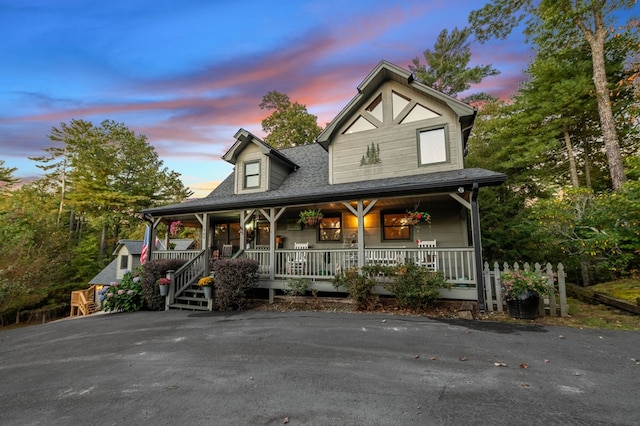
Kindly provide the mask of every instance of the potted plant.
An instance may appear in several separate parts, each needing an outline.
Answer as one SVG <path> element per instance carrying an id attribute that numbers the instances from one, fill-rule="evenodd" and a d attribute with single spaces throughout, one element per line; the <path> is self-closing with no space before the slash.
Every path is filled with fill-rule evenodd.
<path id="1" fill-rule="evenodd" d="M 513 270 L 501 274 L 501 281 L 505 299 L 510 314 L 515 318 L 528 319 L 535 319 L 538 313 L 540 297 L 551 293 L 551 289 L 548 278 L 537 272 L 526 270 Z"/>
<path id="2" fill-rule="evenodd" d="M 207 276 L 200 278 L 198 281 L 198 285 L 202 288 L 204 292 L 205 298 L 210 299 L 211 299 L 213 295 L 213 291 L 214 277 L 212 276 Z"/>
<path id="3" fill-rule="evenodd" d="M 156 281 L 159 287 L 160 295 L 165 297 L 168 293 L 168 288 L 171 282 L 171 280 L 170 279 L 166 277 L 162 277 Z"/>
<path id="4" fill-rule="evenodd" d="M 309 210 L 304 210 L 300 212 L 299 217 L 299 223 L 303 223 L 309 226 L 313 226 L 317 225 L 319 221 L 323 218 L 323 214 L 320 209 L 307 209 Z"/>

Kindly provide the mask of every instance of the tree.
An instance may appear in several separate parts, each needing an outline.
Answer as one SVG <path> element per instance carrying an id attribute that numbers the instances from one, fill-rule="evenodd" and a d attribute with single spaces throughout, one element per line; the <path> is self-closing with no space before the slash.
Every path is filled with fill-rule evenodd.
<path id="1" fill-rule="evenodd" d="M 9 187 L 21 181 L 18 179 L 13 177 L 13 173 L 18 169 L 16 168 L 10 168 L 4 166 L 5 161 L 0 159 L 0 193 L 5 192 Z"/>
<path id="2" fill-rule="evenodd" d="M 59 216 L 65 207 L 69 209 L 69 228 L 79 232 L 82 228 L 74 226 L 74 222 L 80 225 L 89 219 L 97 229 L 101 229 L 100 252 L 105 255 L 109 229 L 115 243 L 119 238 L 120 230 L 124 227 L 137 226 L 137 214 L 141 209 L 167 202 L 180 202 L 192 193 L 180 183 L 178 174 L 167 169 L 144 135 L 137 135 L 123 124 L 105 120 L 98 126 L 83 120 L 73 120 L 68 124 L 64 123 L 58 128 L 54 127 L 48 137 L 58 145 L 45 149 L 51 156 L 32 158 L 40 163 L 38 167 L 50 172 L 42 179 L 60 195 L 59 204 Z"/>
<path id="3" fill-rule="evenodd" d="M 461 30 L 454 28 L 449 35 L 447 29 L 442 30 L 437 39 L 433 50 L 424 50 L 423 55 L 427 64 L 421 64 L 419 58 L 414 58 L 409 68 L 415 75 L 417 80 L 445 94 L 455 97 L 460 93 L 470 88 L 470 83 L 480 83 L 485 77 L 498 75 L 499 71 L 488 65 L 478 65 L 470 68 L 468 67 L 471 57 L 470 43 L 467 41 L 472 32 L 471 28 L 465 28 Z"/>
<path id="4" fill-rule="evenodd" d="M 579 44 L 580 37 L 588 43 L 592 59 L 592 78 L 597 100 L 600 125 L 613 188 L 618 190 L 626 180 L 618 136 L 609 94 L 610 86 L 605 67 L 605 42 L 611 33 L 610 21 L 613 11 L 632 7 L 636 0 L 543 0 L 537 3 L 530 0 L 493 0 L 482 8 L 471 12 L 469 20 L 479 41 L 483 42 L 493 37 L 504 38 L 527 16 L 525 33 L 539 45 L 547 43 L 556 45 Z"/>
<path id="5" fill-rule="evenodd" d="M 262 101 L 259 106 L 261 109 L 265 109 L 273 111 L 270 115 L 261 122 L 263 131 L 268 134 L 265 138 L 265 142 L 277 149 L 282 148 L 313 143 L 315 139 L 320 133 L 322 129 L 317 124 L 317 117 L 307 112 L 306 106 L 297 102 L 292 103 L 287 95 L 276 91 L 270 91 L 264 96 Z"/>

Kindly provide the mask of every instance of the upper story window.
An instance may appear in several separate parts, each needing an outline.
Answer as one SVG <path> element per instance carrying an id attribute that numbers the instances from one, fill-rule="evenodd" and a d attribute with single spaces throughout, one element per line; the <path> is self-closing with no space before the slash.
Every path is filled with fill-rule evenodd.
<path id="1" fill-rule="evenodd" d="M 448 161 L 447 136 L 447 125 L 439 127 L 419 130 L 418 132 L 419 165 L 428 165 L 438 163 L 443 163 Z"/>
<path id="2" fill-rule="evenodd" d="M 120 258 L 120 269 L 128 269 L 128 255 L 121 255 Z"/>
<path id="3" fill-rule="evenodd" d="M 251 162 L 244 163 L 244 188 L 256 188 L 260 186 L 260 161 L 255 161 Z"/>
<path id="4" fill-rule="evenodd" d="M 324 216 L 320 221 L 318 225 L 319 234 L 318 239 L 320 241 L 342 241 L 342 235 L 341 216 Z"/>

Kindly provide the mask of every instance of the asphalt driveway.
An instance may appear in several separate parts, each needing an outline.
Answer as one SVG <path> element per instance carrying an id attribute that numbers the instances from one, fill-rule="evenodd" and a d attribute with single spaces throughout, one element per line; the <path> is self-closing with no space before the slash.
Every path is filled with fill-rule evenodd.
<path id="1" fill-rule="evenodd" d="M 436 320 L 418 317 L 364 314 L 292 312 L 194 313 L 183 311 L 99 315 L 0 332 L 0 425 L 174 425 L 475 425 L 479 424 L 578 425 L 636 425 L 640 423 L 640 333 L 516 325 L 460 320 Z"/>

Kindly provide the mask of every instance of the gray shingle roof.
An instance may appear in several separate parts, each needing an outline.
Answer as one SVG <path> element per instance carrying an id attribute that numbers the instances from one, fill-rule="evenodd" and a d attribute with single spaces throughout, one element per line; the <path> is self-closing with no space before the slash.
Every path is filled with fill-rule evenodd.
<path id="1" fill-rule="evenodd" d="M 140 255 L 142 251 L 143 240 L 128 240 L 124 239 L 118 241 L 118 245 L 114 251 L 113 255 L 116 255 L 120 248 L 120 244 L 126 246 L 128 250 L 130 255 Z"/>
<path id="2" fill-rule="evenodd" d="M 89 281 L 89 285 L 108 285 L 112 282 L 118 282 L 121 280 L 116 279 L 117 271 L 117 265 L 118 259 L 116 258 L 111 262 L 101 271 L 92 279 Z"/>
<path id="3" fill-rule="evenodd" d="M 290 174 L 277 189 L 260 193 L 242 194 L 234 195 L 234 173 L 230 174 L 217 188 L 204 198 L 183 203 L 148 209 L 142 212 L 152 214 L 177 214 L 226 210 L 255 207 L 267 207 L 351 200 L 366 197 L 389 197 L 403 195 L 413 195 L 449 191 L 455 191 L 460 185 L 468 189 L 475 183 L 481 186 L 499 185 L 505 181 L 507 175 L 482 169 L 475 168 L 399 177 L 329 185 L 328 170 L 328 153 L 318 144 L 312 144 L 283 149 L 279 151 L 301 167 Z"/>

